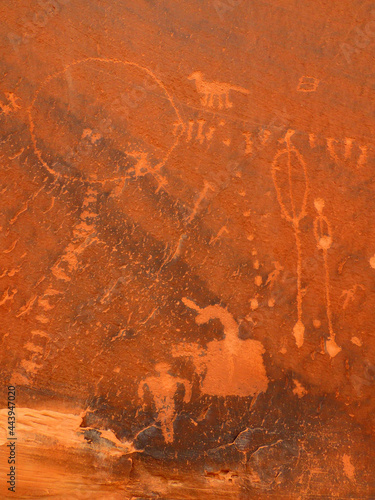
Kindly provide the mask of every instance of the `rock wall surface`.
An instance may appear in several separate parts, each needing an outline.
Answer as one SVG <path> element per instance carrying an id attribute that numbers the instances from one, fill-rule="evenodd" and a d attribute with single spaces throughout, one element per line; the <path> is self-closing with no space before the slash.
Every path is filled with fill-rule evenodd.
<path id="1" fill-rule="evenodd" d="M 38 0 L 1 1 L 0 164 L 0 312 L 1 316 L 0 497 L 7 498 L 211 500 L 375 498 L 375 314 L 375 180 L 374 97 L 375 6 L 371 1 L 273 0 Z M 10 443 L 15 442 L 15 493 L 8 488 Z"/>

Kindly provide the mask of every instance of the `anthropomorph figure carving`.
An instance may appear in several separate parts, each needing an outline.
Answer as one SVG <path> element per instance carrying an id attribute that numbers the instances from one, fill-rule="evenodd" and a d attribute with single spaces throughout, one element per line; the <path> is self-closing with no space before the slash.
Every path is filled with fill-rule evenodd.
<path id="1" fill-rule="evenodd" d="M 199 71 L 195 71 L 187 78 L 190 80 L 195 80 L 197 90 L 201 97 L 201 105 L 214 108 L 216 104 L 219 109 L 232 107 L 232 103 L 229 99 L 229 91 L 235 91 L 244 94 L 249 94 L 249 90 L 241 87 L 220 82 L 208 82 L 203 79 L 203 74 Z"/>
<path id="2" fill-rule="evenodd" d="M 183 400 L 186 404 L 190 401 L 192 392 L 192 385 L 188 380 L 173 376 L 169 374 L 170 366 L 166 363 L 158 363 L 155 368 L 157 373 L 157 376 L 151 376 L 141 381 L 138 390 L 138 396 L 143 400 L 145 396 L 145 389 L 151 393 L 158 416 L 158 421 L 160 422 L 162 433 L 166 443 L 173 443 L 174 435 L 174 428 L 173 426 L 176 415 L 174 398 L 180 383 L 185 389 L 185 394 Z"/>

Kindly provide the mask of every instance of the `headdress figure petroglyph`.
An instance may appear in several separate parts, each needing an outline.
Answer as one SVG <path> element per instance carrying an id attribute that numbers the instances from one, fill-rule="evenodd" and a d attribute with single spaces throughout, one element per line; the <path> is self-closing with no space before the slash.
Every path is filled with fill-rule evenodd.
<path id="1" fill-rule="evenodd" d="M 291 138 L 295 131 L 289 129 L 286 135 L 280 142 L 285 142 L 286 147 L 278 151 L 274 158 L 272 165 L 272 175 L 282 216 L 292 224 L 296 244 L 297 254 L 297 309 L 298 319 L 293 329 L 293 333 L 298 347 L 303 346 L 305 329 L 302 319 L 302 302 L 303 294 L 301 284 L 302 262 L 302 253 L 300 237 L 300 222 L 306 215 L 306 208 L 308 191 L 307 170 L 305 161 L 301 154 L 291 143 Z"/>
<path id="2" fill-rule="evenodd" d="M 192 300 L 183 297 L 182 302 L 189 308 L 197 312 L 195 321 L 199 326 L 213 319 L 219 319 L 223 326 L 225 335 L 224 339 L 211 341 L 207 345 L 207 349 L 202 348 L 195 344 L 177 346 L 171 353 L 176 357 L 192 357 L 196 372 L 201 380 L 201 389 L 204 394 L 215 396 L 230 396 L 234 395 L 244 397 L 253 396 L 258 393 L 267 391 L 268 381 L 263 360 L 264 347 L 260 342 L 252 339 L 242 340 L 238 337 L 239 329 L 238 324 L 227 310 L 218 305 L 208 306 L 200 309 Z"/>
<path id="3" fill-rule="evenodd" d="M 155 368 L 158 375 L 148 377 L 140 383 L 138 390 L 138 395 L 142 400 L 145 396 L 145 388 L 151 393 L 158 416 L 158 421 L 160 422 L 162 433 L 166 443 L 171 443 L 174 439 L 174 428 L 173 426 L 176 415 L 174 397 L 178 389 L 178 385 L 183 385 L 185 389 L 185 394 L 183 400 L 186 404 L 190 401 L 192 392 L 192 385 L 188 380 L 173 376 L 169 374 L 170 366 L 166 363 L 158 363 Z"/>
<path id="4" fill-rule="evenodd" d="M 318 213 L 318 214 L 314 221 L 314 234 L 317 242 L 317 246 L 323 253 L 325 276 L 326 306 L 329 331 L 329 336 L 325 343 L 327 353 L 332 357 L 336 356 L 342 349 L 335 343 L 335 335 L 332 323 L 332 317 L 330 293 L 330 279 L 328 261 L 328 250 L 332 244 L 332 233 L 330 224 L 326 216 L 323 215 L 324 204 L 324 200 L 320 199 L 314 199 L 314 205 Z"/>
<path id="5" fill-rule="evenodd" d="M 195 71 L 187 78 L 190 80 L 194 80 L 196 85 L 197 90 L 201 97 L 201 105 L 213 108 L 216 107 L 220 109 L 225 108 L 231 108 L 233 105 L 229 98 L 229 92 L 232 91 L 238 92 L 242 94 L 250 94 L 249 90 L 242 87 L 220 82 L 209 82 L 204 80 L 203 75 L 200 71 Z"/>

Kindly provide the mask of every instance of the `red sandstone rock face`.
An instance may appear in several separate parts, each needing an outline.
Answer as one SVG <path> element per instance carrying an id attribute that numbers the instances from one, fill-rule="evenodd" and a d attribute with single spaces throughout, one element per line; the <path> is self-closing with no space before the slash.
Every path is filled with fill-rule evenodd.
<path id="1" fill-rule="evenodd" d="M 47 0 L 38 2 L 25 1 L 1 4 L 2 78 L 0 85 L 1 168 L 0 307 L 2 322 L 1 377 L 1 497 L 6 498 L 156 498 L 163 499 L 374 498 L 374 415 L 375 356 L 374 329 L 375 231 L 371 222 L 375 215 L 372 68 L 374 51 L 375 17 L 371 2 L 343 1 L 336 5 L 322 2 L 168 1 L 156 2 Z M 16 390 L 16 493 L 10 492 L 6 480 L 9 470 L 8 385 Z"/>

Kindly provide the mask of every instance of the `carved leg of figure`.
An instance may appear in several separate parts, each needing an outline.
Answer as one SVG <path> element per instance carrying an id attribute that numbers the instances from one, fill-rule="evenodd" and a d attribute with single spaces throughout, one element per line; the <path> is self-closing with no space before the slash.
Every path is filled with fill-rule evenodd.
<path id="1" fill-rule="evenodd" d="M 163 436 L 166 443 L 172 443 L 174 438 L 174 433 L 173 424 L 174 418 L 171 418 L 171 414 L 170 416 L 166 411 L 161 411 L 159 414 L 159 419 Z"/>

